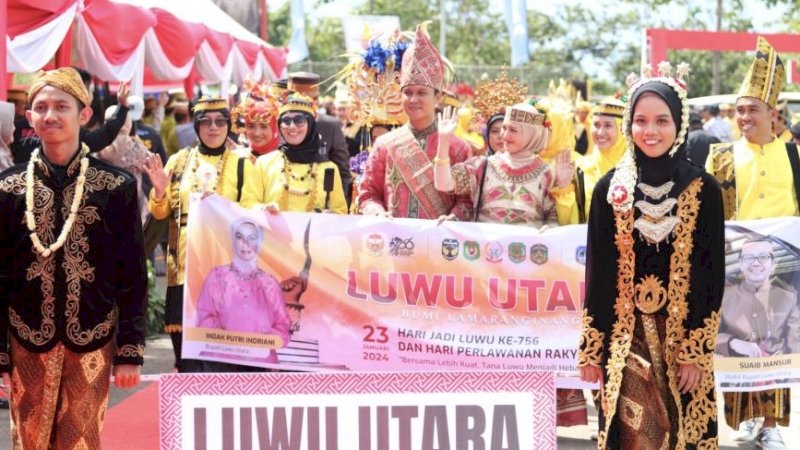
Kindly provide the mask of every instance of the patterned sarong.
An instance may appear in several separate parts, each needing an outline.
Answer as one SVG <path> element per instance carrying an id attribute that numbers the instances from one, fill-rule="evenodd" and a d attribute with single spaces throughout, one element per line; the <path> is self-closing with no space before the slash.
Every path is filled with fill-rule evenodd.
<path id="1" fill-rule="evenodd" d="M 11 342 L 12 375 L 11 380 L 11 429 L 13 450 L 100 450 L 100 435 L 108 398 L 113 340 L 98 350 L 86 353 L 74 353 L 59 343 L 50 351 L 43 353 L 34 353 L 27 351 L 12 337 Z"/>

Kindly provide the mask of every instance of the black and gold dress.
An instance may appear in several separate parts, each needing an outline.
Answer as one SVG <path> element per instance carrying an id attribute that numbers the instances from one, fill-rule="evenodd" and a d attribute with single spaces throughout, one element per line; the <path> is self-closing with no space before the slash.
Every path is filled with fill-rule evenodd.
<path id="1" fill-rule="evenodd" d="M 593 194 L 588 225 L 587 283 L 579 366 L 596 365 L 602 367 L 604 376 L 600 404 L 598 449 L 662 449 L 717 448 L 717 411 L 714 390 L 713 359 L 724 280 L 724 227 L 721 195 L 716 181 L 701 168 L 681 157 L 681 153 L 651 159 L 636 149 L 635 158 L 638 174 L 633 195 L 633 208 L 616 211 L 607 199 L 615 169 L 600 179 Z M 678 367 L 687 363 L 695 363 L 702 369 L 702 379 L 693 391 L 682 395 L 678 389 Z"/>

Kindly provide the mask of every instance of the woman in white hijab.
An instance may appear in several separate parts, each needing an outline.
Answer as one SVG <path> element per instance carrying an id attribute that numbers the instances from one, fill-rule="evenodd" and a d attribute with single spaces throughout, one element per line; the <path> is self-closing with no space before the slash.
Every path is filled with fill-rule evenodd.
<path id="1" fill-rule="evenodd" d="M 13 165 L 13 157 L 9 146 L 13 143 L 15 130 L 14 119 L 15 108 L 13 103 L 0 101 L 0 171 L 7 169 Z"/>
<path id="2" fill-rule="evenodd" d="M 508 108 L 502 126 L 503 151 L 487 157 L 478 156 L 450 167 L 447 155 L 449 140 L 455 126 L 455 114 L 451 111 L 445 111 L 444 115 L 439 117 L 439 151 L 434 159 L 434 183 L 437 190 L 463 195 L 468 194 L 472 197 L 476 221 L 540 227 L 559 225 L 552 189 L 569 185 L 572 176 L 569 162 L 565 172 L 544 162 L 539 155 L 548 143 L 551 132 L 545 111 L 527 103 L 520 103 Z"/>
<path id="3" fill-rule="evenodd" d="M 197 327 L 239 332 L 275 335 L 280 337 L 284 345 L 289 342 L 291 321 L 285 303 L 284 291 L 274 277 L 258 267 L 258 257 L 260 248 L 264 240 L 264 229 L 250 218 L 243 217 L 234 221 L 231 226 L 231 241 L 232 259 L 231 263 L 215 267 L 206 276 L 197 304 Z M 225 360 L 236 359 L 244 361 L 251 361 L 251 366 L 260 363 L 278 363 L 277 351 L 272 350 L 264 358 L 245 357 L 229 354 L 206 353 L 210 356 L 215 356 Z M 246 367 L 231 365 L 203 364 L 203 371 L 208 372 L 230 371 L 239 372 L 251 371 Z"/>

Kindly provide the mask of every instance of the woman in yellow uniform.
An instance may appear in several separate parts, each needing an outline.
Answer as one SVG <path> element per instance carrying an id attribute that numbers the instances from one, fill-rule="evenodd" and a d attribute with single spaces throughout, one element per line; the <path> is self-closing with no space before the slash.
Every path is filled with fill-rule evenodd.
<path id="1" fill-rule="evenodd" d="M 248 208 L 258 201 L 261 189 L 260 180 L 253 172 L 253 166 L 247 158 L 239 158 L 233 149 L 227 148 L 226 143 L 231 124 L 227 101 L 222 98 L 200 98 L 194 108 L 194 126 L 199 139 L 198 146 L 185 148 L 172 155 L 163 168 L 158 154 L 150 156 L 144 165 L 153 185 L 149 198 L 149 207 L 154 219 L 169 219 L 167 261 L 167 286 L 165 318 L 165 331 L 171 335 L 175 357 L 175 366 L 179 372 L 202 372 L 202 361 L 181 359 L 184 271 L 186 244 L 186 222 L 189 210 L 189 195 L 195 193 L 215 193 Z"/>
<path id="2" fill-rule="evenodd" d="M 326 150 L 316 129 L 315 113 L 312 100 L 301 94 L 291 94 L 280 108 L 278 123 L 283 141 L 277 152 L 272 152 L 259 158 L 256 163 L 256 168 L 260 176 L 263 188 L 263 201 L 270 212 L 288 211 L 301 212 L 327 211 L 343 214 L 348 213 L 342 185 L 337 166 L 329 160 Z M 326 191 L 326 178 L 331 181 L 327 187 L 331 190 Z"/>

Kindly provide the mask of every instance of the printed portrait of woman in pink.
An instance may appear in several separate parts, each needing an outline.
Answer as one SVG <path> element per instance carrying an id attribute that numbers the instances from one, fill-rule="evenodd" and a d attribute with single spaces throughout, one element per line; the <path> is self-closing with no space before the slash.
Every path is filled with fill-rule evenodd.
<path id="1" fill-rule="evenodd" d="M 252 219 L 242 218 L 233 222 L 231 229 L 231 238 L 233 253 L 232 263 L 213 268 L 206 278 L 197 303 L 197 327 L 232 331 L 276 335 L 281 337 L 285 345 L 289 342 L 290 319 L 285 304 L 284 293 L 275 278 L 258 267 L 258 252 L 264 238 L 264 231 Z M 277 353 L 273 349 L 267 362 L 277 362 Z"/>

